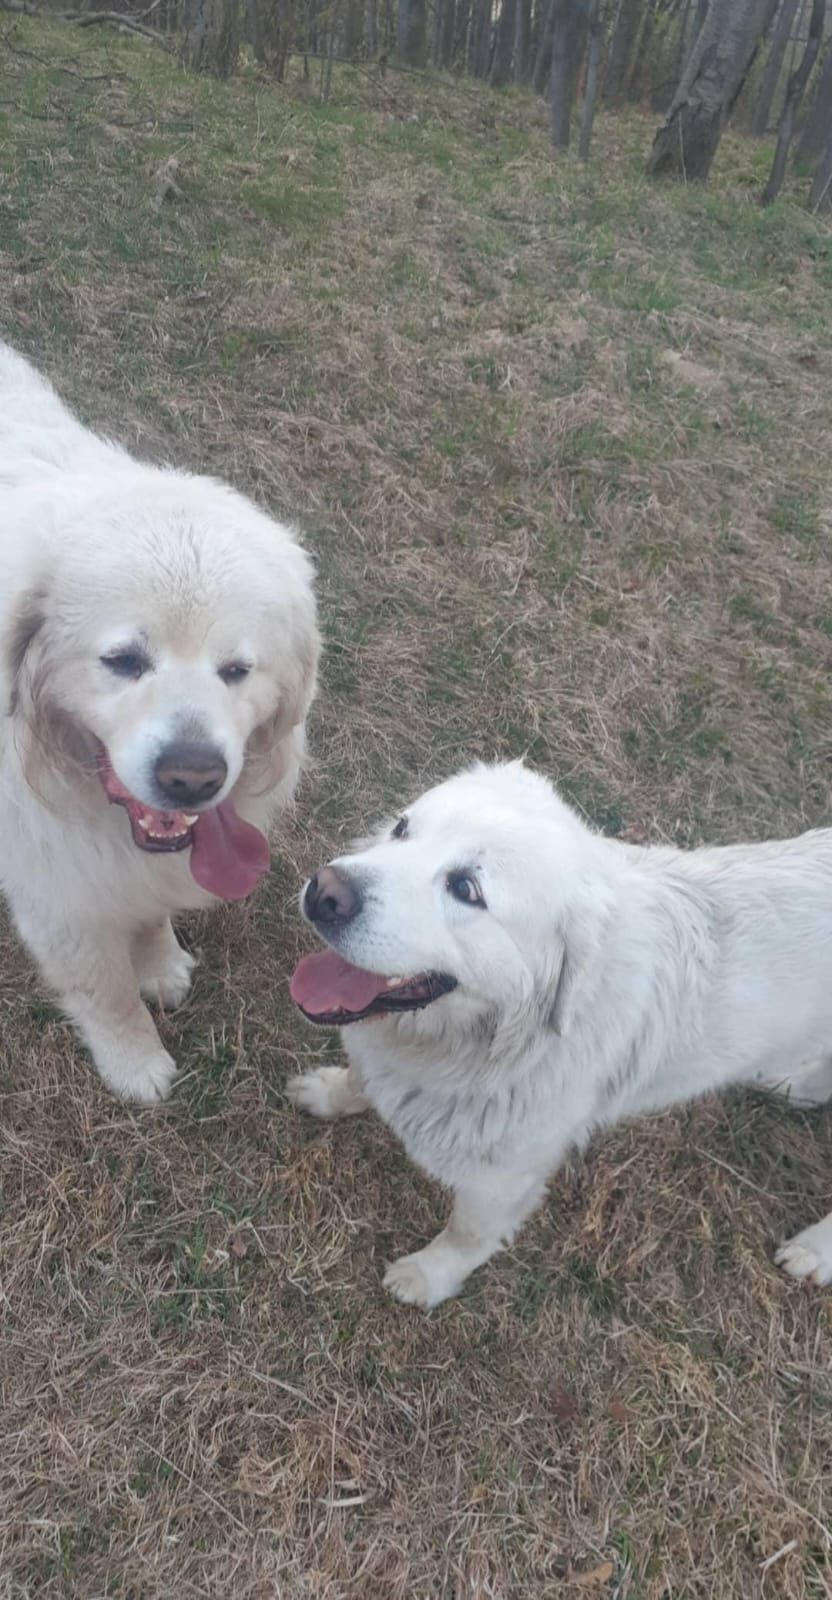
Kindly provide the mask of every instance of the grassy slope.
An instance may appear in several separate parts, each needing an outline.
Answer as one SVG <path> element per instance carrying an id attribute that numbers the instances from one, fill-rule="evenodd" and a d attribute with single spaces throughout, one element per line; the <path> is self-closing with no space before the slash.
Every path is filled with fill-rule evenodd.
<path id="1" fill-rule="evenodd" d="M 150 46 L 7 20 L 0 105 L 0 317 L 3 329 L 45 365 L 86 418 L 148 452 L 219 473 L 300 520 L 318 557 L 328 653 L 313 735 L 318 758 L 267 898 L 191 930 L 205 957 L 193 1004 L 164 1027 L 190 1074 L 169 1109 L 139 1115 L 101 1094 L 9 938 L 2 970 L 0 1278 L 6 1298 L 0 1492 L 0 1596 L 152 1597 L 545 1596 L 571 1593 L 569 1575 L 594 1570 L 605 1592 L 640 1599 L 830 1594 L 832 1574 L 821 1486 L 832 1448 L 830 1298 L 783 1283 L 769 1264 L 774 1240 L 829 1204 L 829 1131 L 747 1098 L 700 1107 L 611 1137 L 555 1185 L 549 1210 L 454 1303 L 429 1318 L 390 1307 L 379 1290 L 381 1262 L 433 1230 L 443 1202 L 372 1121 L 324 1132 L 302 1125 L 280 1102 L 282 1073 L 329 1047 L 299 1027 L 285 1005 L 285 976 L 302 938 L 292 904 L 299 874 L 376 811 L 475 754 L 530 752 L 602 826 L 681 841 L 792 831 L 828 818 L 832 373 L 830 232 L 788 199 L 764 215 L 753 205 L 771 153 L 728 140 L 708 191 L 649 188 L 639 175 L 651 125 L 640 118 L 601 120 L 590 171 L 550 160 L 541 112 L 524 98 L 401 77 L 339 76 L 328 108 L 297 83 L 279 91 L 249 76 L 228 87 L 188 79 Z M 181 195 L 152 210 L 153 172 L 171 154 L 179 158 Z"/>

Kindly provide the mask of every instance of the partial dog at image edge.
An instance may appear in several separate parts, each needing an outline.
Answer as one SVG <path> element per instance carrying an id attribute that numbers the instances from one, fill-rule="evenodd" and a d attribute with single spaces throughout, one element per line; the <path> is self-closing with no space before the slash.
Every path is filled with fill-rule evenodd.
<path id="1" fill-rule="evenodd" d="M 141 997 L 175 1007 L 189 991 L 193 961 L 176 940 L 170 915 L 248 896 L 269 867 L 269 822 L 291 800 L 303 755 L 305 717 L 314 692 L 319 647 L 310 562 L 290 532 L 229 487 L 204 477 L 142 464 L 81 426 L 30 363 L 0 342 L 0 881 L 22 938 L 90 1049 L 102 1079 L 119 1095 L 147 1103 L 166 1097 L 176 1071 Z"/>
<path id="2" fill-rule="evenodd" d="M 336 1118 L 373 1108 L 400 1138 L 415 1163 L 454 1192 L 450 1221 L 426 1247 L 391 1264 L 384 1283 L 402 1301 L 430 1307 L 457 1293 L 469 1274 L 514 1237 L 570 1149 L 584 1147 L 592 1132 L 735 1083 L 780 1089 L 802 1105 L 821 1105 L 832 1090 L 832 828 L 785 841 L 681 851 L 670 847 L 638 847 L 597 835 L 559 798 L 548 781 L 518 763 L 473 768 L 428 792 L 367 845 L 321 869 L 302 891 L 302 910 L 329 948 L 302 959 L 289 985 L 295 1002 L 313 1023 L 341 1027 L 348 1067 L 322 1067 L 290 1080 L 287 1093 L 296 1106 L 318 1117 Z M 823 1284 L 832 1282 L 832 1213 L 782 1246 L 777 1258 L 789 1273 Z"/>

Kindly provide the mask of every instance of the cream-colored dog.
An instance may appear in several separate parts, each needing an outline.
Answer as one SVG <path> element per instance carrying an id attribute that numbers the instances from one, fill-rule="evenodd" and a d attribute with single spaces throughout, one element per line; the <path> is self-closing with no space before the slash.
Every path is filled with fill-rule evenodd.
<path id="1" fill-rule="evenodd" d="M 303 751 L 305 717 L 314 689 L 318 647 L 310 565 L 290 533 L 233 490 L 211 480 L 143 465 L 82 427 L 28 362 L 0 343 L 0 879 L 21 935 L 84 1038 L 105 1081 L 123 1097 L 150 1102 L 168 1094 L 175 1070 L 140 996 L 173 1007 L 190 987 L 192 960 L 179 946 L 170 921 L 174 912 L 247 896 L 269 865 L 265 829 L 293 792 Z"/>
<path id="2" fill-rule="evenodd" d="M 812 1105 L 832 1095 L 832 1062 L 822 1059 L 832 1044 L 832 829 L 783 842 L 691 851 L 633 847 L 593 834 L 543 779 L 517 763 L 467 772 L 427 793 L 367 847 L 320 870 L 303 891 L 303 910 L 330 949 L 303 959 L 290 984 L 293 997 L 311 1021 L 343 1027 L 348 1068 L 323 1067 L 290 1081 L 289 1098 L 314 1115 L 333 1118 L 374 1107 L 423 1169 L 454 1191 L 451 1221 L 432 1243 L 390 1266 L 385 1282 L 398 1298 L 429 1307 L 456 1293 L 470 1272 L 515 1235 L 571 1146 L 583 1146 L 593 1131 L 733 1083 L 769 1083 Z M 799 1233 L 779 1254 L 786 1271 L 832 1282 L 832 1214 Z"/>

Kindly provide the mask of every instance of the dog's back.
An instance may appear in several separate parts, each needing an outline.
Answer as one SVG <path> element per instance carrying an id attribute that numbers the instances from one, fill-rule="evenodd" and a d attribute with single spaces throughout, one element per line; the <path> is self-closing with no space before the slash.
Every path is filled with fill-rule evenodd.
<path id="1" fill-rule="evenodd" d="M 54 472 L 94 470 L 101 462 L 103 454 L 112 454 L 113 449 L 83 427 L 67 410 L 48 381 L 24 358 L 4 342 L 0 342 L 0 492 L 37 486 Z"/>

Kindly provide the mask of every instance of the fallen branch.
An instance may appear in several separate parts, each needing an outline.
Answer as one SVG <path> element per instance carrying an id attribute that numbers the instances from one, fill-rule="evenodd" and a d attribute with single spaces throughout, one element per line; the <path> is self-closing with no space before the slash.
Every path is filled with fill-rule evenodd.
<path id="1" fill-rule="evenodd" d="M 131 32 L 148 39 L 169 54 L 175 54 L 174 49 L 159 32 L 147 26 L 130 15 L 105 11 L 103 12 L 66 12 L 58 14 L 59 19 L 72 23 L 80 27 L 87 27 L 100 24 L 113 26 Z"/>

